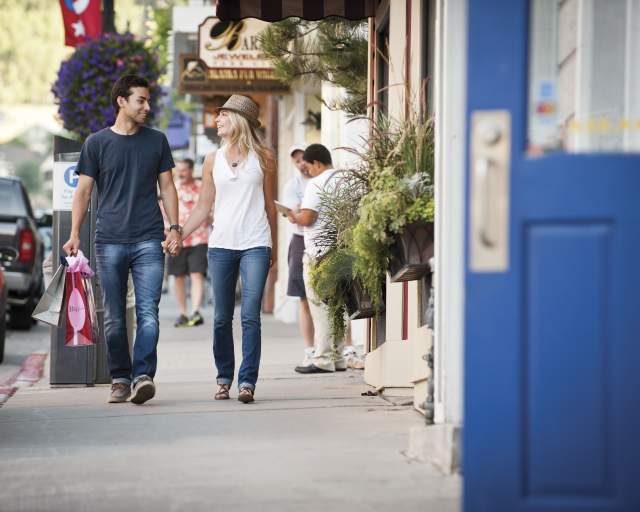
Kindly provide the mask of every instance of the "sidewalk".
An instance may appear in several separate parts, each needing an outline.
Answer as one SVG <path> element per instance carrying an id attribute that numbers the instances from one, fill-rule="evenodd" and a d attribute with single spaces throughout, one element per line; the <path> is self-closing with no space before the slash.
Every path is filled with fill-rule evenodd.
<path id="1" fill-rule="evenodd" d="M 410 428 L 423 425 L 423 419 L 409 407 L 397 407 L 377 397 L 361 397 L 368 388 L 362 381 L 362 371 L 352 370 L 334 375 L 302 376 L 292 371 L 302 352 L 296 327 L 278 322 L 268 315 L 263 318 L 263 357 L 255 404 L 245 405 L 235 401 L 235 386 L 230 401 L 214 402 L 215 377 L 211 352 L 211 309 L 207 310 L 203 327 L 174 329 L 172 325 L 176 312 L 172 298 L 163 295 L 156 398 L 145 405 L 107 404 L 108 387 L 50 389 L 45 379 L 35 387 L 22 389 L 0 409 L 0 511 L 57 512 L 133 510 L 140 511 L 325 511 L 347 505 L 349 511 L 457 511 L 461 479 L 442 476 L 428 464 L 406 458 Z"/>

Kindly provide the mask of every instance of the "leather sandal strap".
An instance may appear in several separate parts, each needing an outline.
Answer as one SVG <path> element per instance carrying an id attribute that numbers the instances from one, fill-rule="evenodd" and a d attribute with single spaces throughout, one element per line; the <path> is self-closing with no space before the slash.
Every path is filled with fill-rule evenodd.
<path id="1" fill-rule="evenodd" d="M 229 396 L 229 392 L 230 386 L 227 384 L 220 384 L 216 393 L 215 397 Z"/>

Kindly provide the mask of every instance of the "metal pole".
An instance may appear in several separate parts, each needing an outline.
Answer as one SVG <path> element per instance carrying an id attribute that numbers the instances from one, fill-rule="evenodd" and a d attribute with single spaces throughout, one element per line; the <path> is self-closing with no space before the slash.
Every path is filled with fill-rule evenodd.
<path id="1" fill-rule="evenodd" d="M 102 0 L 102 19 L 103 33 L 116 33 L 115 22 L 114 0 Z"/>

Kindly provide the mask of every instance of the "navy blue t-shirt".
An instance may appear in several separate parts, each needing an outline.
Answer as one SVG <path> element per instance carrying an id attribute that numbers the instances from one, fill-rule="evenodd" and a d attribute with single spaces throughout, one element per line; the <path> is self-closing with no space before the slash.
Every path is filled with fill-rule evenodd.
<path id="1" fill-rule="evenodd" d="M 156 130 L 142 126 L 137 133 L 130 135 L 119 135 L 107 127 L 93 134 L 83 144 L 76 172 L 90 176 L 96 181 L 98 193 L 98 204 L 95 242 L 105 243 L 133 243 L 156 239 L 164 240 L 164 224 L 157 197 L 157 186 L 159 173 L 170 171 L 175 166 L 168 142 L 164 134 Z"/>

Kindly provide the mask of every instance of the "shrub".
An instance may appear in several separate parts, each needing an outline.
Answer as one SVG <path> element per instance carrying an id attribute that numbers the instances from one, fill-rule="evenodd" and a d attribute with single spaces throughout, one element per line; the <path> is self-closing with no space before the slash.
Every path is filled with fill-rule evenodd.
<path id="1" fill-rule="evenodd" d="M 408 223 L 419 221 L 432 221 L 434 212 L 433 189 L 434 159 L 433 120 L 422 122 L 411 119 L 399 125 L 381 124 L 373 131 L 368 143 L 368 149 L 362 156 L 369 170 L 369 191 L 361 200 L 358 212 L 358 220 L 353 227 L 351 251 L 354 255 L 353 270 L 354 278 L 359 279 L 373 303 L 379 305 L 382 301 L 386 272 L 389 264 L 390 248 L 396 237 Z"/>

